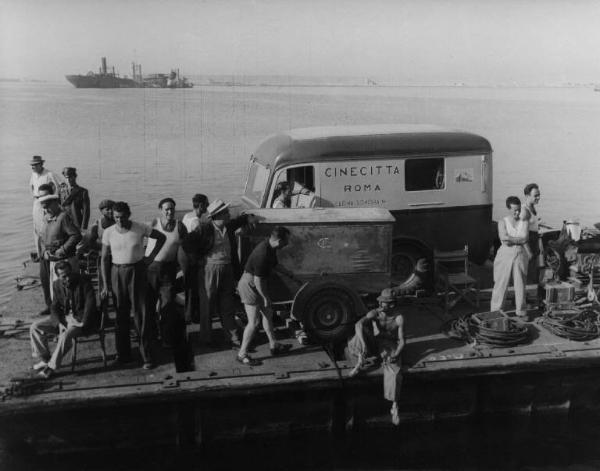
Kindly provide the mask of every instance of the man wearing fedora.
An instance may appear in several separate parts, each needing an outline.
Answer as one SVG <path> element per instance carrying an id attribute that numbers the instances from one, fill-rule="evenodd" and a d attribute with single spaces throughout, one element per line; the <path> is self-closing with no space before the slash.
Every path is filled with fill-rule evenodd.
<path id="1" fill-rule="evenodd" d="M 37 199 L 45 212 L 45 224 L 40 239 L 41 254 L 40 261 L 40 278 L 43 289 L 46 305 L 46 309 L 39 314 L 49 314 L 52 298 L 51 287 L 56 278 L 54 266 L 58 261 L 68 261 L 75 272 L 78 272 L 78 262 L 75 254 L 77 245 L 82 239 L 81 232 L 73 223 L 69 215 L 62 210 L 58 195 L 50 194 Z"/>
<path id="2" fill-rule="evenodd" d="M 32 157 L 30 163 L 32 171 L 30 179 L 30 189 L 33 199 L 33 208 L 32 213 L 34 228 L 34 244 L 38 255 L 41 259 L 40 232 L 39 227 L 39 222 L 43 220 L 44 216 L 44 211 L 38 200 L 39 196 L 39 189 L 41 185 L 49 185 L 52 189 L 51 193 L 57 193 L 61 181 L 50 171 L 44 168 L 44 164 L 45 160 L 40 156 L 37 155 Z"/>
<path id="3" fill-rule="evenodd" d="M 59 187 L 59 194 L 63 208 L 71 217 L 76 226 L 82 230 L 87 230 L 90 216 L 90 200 L 88 190 L 82 187 L 77 184 L 77 172 L 75 167 L 65 167 L 62 172 L 66 182 L 61 183 Z"/>
<path id="4" fill-rule="evenodd" d="M 241 344 L 234 316 L 236 306 L 234 295 L 236 284 L 241 275 L 241 267 L 237 252 L 237 245 L 235 233 L 240 228 L 254 225 L 256 221 L 253 215 L 244 214 L 234 219 L 230 218 L 229 205 L 220 199 L 215 199 L 207 208 L 207 215 L 211 220 L 201 224 L 189 234 L 184 244 L 184 250 L 193 258 L 201 261 L 200 265 L 204 267 L 204 283 L 208 304 L 208 312 L 200 312 L 200 325 L 206 325 L 209 331 L 200 336 L 210 344 L 210 330 L 212 316 L 218 312 L 226 339 L 231 342 L 232 347 L 239 348 Z"/>

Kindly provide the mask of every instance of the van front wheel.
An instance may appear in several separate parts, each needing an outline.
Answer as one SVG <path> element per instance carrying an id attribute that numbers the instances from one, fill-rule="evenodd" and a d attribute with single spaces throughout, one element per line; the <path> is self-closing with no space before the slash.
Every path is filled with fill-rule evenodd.
<path id="1" fill-rule="evenodd" d="M 398 245 L 393 247 L 391 263 L 392 273 L 392 278 L 395 284 L 400 286 L 401 291 L 409 292 L 421 287 L 425 282 L 429 268 L 425 254 L 420 250 L 414 247 L 406 245 Z"/>

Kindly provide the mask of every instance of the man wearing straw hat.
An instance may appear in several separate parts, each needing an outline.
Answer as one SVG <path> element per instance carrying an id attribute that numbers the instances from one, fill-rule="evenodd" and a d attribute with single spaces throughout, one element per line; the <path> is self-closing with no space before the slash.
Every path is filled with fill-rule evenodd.
<path id="1" fill-rule="evenodd" d="M 211 321 L 214 314 L 219 314 L 222 326 L 226 340 L 230 342 L 233 348 L 239 348 L 241 343 L 234 317 L 236 305 L 234 295 L 236 283 L 241 275 L 240 262 L 237 255 L 237 245 L 235 233 L 240 228 L 255 224 L 255 219 L 253 215 L 244 214 L 232 220 L 228 209 L 230 204 L 216 198 L 207 208 L 207 215 L 211 221 L 200 224 L 189 236 L 184 244 L 184 250 L 192 254 L 196 259 L 205 260 L 204 267 L 204 281 L 206 294 L 208 302 L 208 312 L 200 312 L 201 337 L 206 343 L 211 343 Z"/>
<path id="2" fill-rule="evenodd" d="M 38 200 L 46 215 L 46 223 L 40 238 L 41 255 L 40 262 L 40 278 L 47 308 L 39 314 L 45 314 L 49 313 L 52 295 L 51 287 L 56 278 L 54 266 L 57 262 L 65 260 L 71 264 L 73 271 L 78 272 L 78 262 L 76 256 L 76 247 L 82 238 L 80 231 L 74 224 L 68 214 L 63 211 L 60 204 L 58 195 L 51 194 L 38 198 Z"/>
<path id="3" fill-rule="evenodd" d="M 40 224 L 43 221 L 45 213 L 38 200 L 39 196 L 39 189 L 41 185 L 50 185 L 52 189 L 51 193 L 56 194 L 59 187 L 60 181 L 52 172 L 44 168 L 44 164 L 45 160 L 40 156 L 37 155 L 32 157 L 30 163 L 32 171 L 30 179 L 30 189 L 33 199 L 33 208 L 32 213 L 34 228 L 34 244 L 39 258 L 41 258 L 41 252 L 40 239 L 41 235 Z"/>

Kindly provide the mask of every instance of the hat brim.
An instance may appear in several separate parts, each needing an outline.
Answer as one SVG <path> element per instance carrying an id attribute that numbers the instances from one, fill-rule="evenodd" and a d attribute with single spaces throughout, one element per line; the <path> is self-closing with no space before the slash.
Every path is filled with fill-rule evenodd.
<path id="1" fill-rule="evenodd" d="M 39 164 L 42 164 L 46 161 L 44 160 L 39 160 L 41 161 L 36 160 L 32 160 L 31 162 L 30 160 L 30 164 L 31 166 Z"/>
<path id="2" fill-rule="evenodd" d="M 392 298 L 379 296 L 377 299 L 378 302 L 395 302 L 396 300 L 396 298 Z"/>
<path id="3" fill-rule="evenodd" d="M 212 217 L 222 212 L 226 209 L 228 209 L 231 203 L 226 203 L 215 210 L 209 213 L 209 216 Z"/>
<path id="4" fill-rule="evenodd" d="M 59 201 L 59 199 L 58 195 L 54 195 L 53 194 L 44 196 L 38 198 L 38 202 L 41 203 L 53 201 Z"/>

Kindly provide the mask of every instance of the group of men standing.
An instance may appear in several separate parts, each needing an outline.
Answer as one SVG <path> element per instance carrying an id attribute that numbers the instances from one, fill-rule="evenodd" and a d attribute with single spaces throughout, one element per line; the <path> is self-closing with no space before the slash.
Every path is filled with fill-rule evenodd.
<path id="1" fill-rule="evenodd" d="M 209 204 L 206 195 L 197 194 L 192 198 L 193 211 L 186 214 L 180 222 L 175 216 L 176 202 L 171 198 L 163 198 L 158 202 L 159 215 L 149 226 L 131 220 L 131 210 L 126 202 L 102 201 L 99 206 L 102 215 L 88 230 L 89 214 L 89 196 L 87 191 L 76 184 L 76 170 L 68 167 L 63 173 L 68 183 L 60 183 L 50 171 L 43 168 L 43 159 L 36 155 L 32 160 L 31 192 L 34 197 L 34 233 L 40 261 L 40 272 L 47 308 L 39 314 L 52 314 L 34 323 L 31 328 L 31 340 L 34 357 L 40 360 L 34 367 L 42 377 L 50 377 L 60 365 L 61 359 L 71 348 L 73 338 L 88 333 L 97 323 L 99 317 L 95 294 L 88 278 L 79 274 L 76 247 L 80 244 L 99 253 L 99 291 L 101 302 L 112 299 L 116 314 L 115 324 L 116 364 L 131 363 L 130 317 L 132 317 L 139 337 L 140 355 L 145 369 L 154 368 L 156 360 L 155 352 L 158 339 L 171 348 L 176 371 L 185 371 L 191 368 L 191 357 L 186 332 L 186 323 L 198 322 L 200 341 L 214 347 L 212 335 L 212 316 L 219 315 L 225 338 L 235 350 L 241 348 L 242 344 L 234 316 L 236 309 L 235 290 L 242 273 L 235 234 L 238 229 L 252 227 L 256 222 L 254 216 L 245 214 L 231 219 L 228 203 L 218 199 Z M 270 314 L 270 301 L 261 281 L 276 261 L 274 250 L 287 245 L 288 229 L 278 227 L 269 250 L 258 257 L 269 257 L 269 269 L 263 272 L 252 286 L 258 296 L 251 301 Z M 185 292 L 185 307 L 182 314 L 175 304 L 176 274 L 181 267 Z M 244 337 L 244 352 L 236 357 L 242 364 L 253 364 L 245 351 L 254 333 L 254 318 Z M 275 343 L 270 322 L 268 334 L 272 353 L 278 354 L 290 349 Z M 60 333 L 59 345 L 52 354 L 47 347 L 48 336 Z"/>

